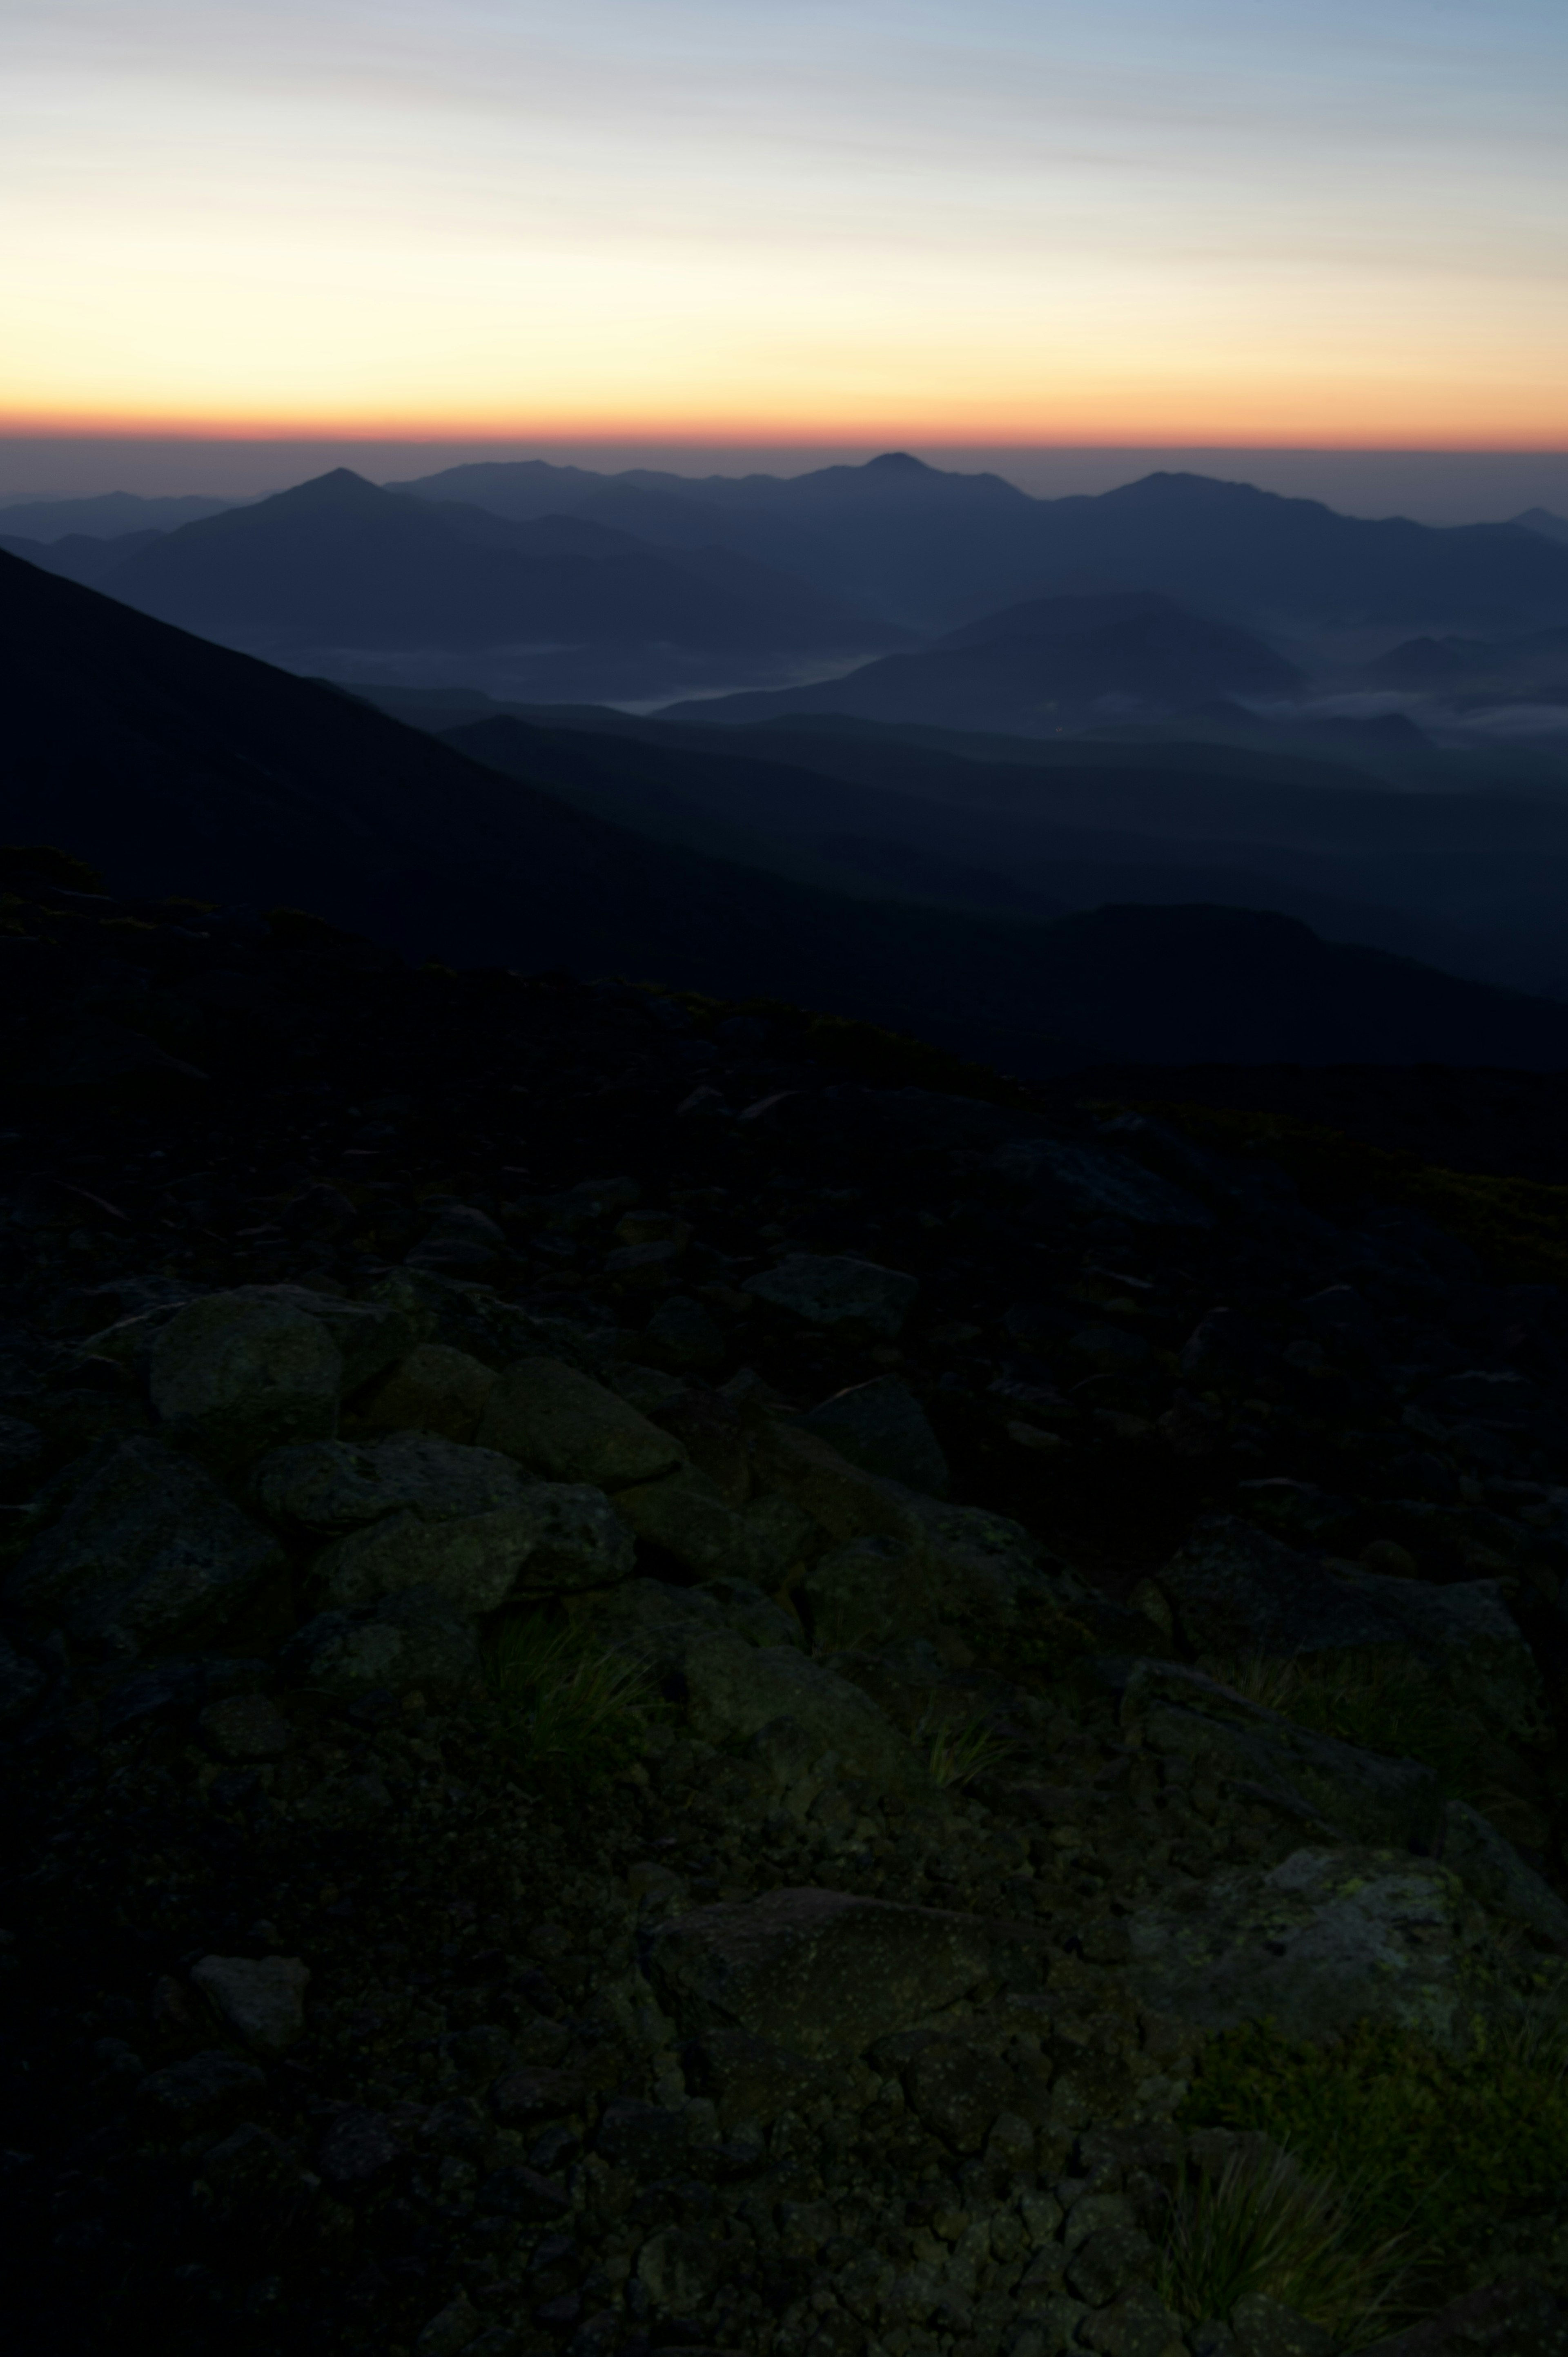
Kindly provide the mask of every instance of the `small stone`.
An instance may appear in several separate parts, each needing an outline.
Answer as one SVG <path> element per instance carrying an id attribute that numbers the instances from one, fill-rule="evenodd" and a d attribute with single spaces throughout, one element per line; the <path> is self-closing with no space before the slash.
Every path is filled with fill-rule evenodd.
<path id="1" fill-rule="evenodd" d="M 851 1321 L 889 1340 L 897 1337 L 919 1290 L 918 1278 L 856 1258 L 797 1254 L 787 1255 L 775 1268 L 746 1280 L 742 1290 L 814 1324 L 830 1327 Z"/>
<path id="2" fill-rule="evenodd" d="M 199 1724 L 201 1733 L 222 1758 L 237 1761 L 260 1761 L 280 1758 L 293 1741 L 293 1729 L 274 1703 L 263 1695 L 238 1695 L 209 1704 L 200 1714 Z"/>
<path id="3" fill-rule="evenodd" d="M 304 1994 L 312 1975 L 300 1959 L 274 1956 L 261 1960 L 209 1955 L 192 1968 L 191 1983 L 205 1995 L 221 2018 L 255 2050 L 269 2055 L 281 2054 L 304 2033 Z"/>
<path id="4" fill-rule="evenodd" d="M 137 2093 L 141 2102 L 177 2121 L 188 2122 L 212 2114 L 264 2088 L 265 2079 L 259 2068 L 221 2049 L 206 2050 L 151 2074 L 140 2083 Z"/>
<path id="5" fill-rule="evenodd" d="M 468 2348 L 482 2330 L 483 2319 L 462 2291 L 454 2299 L 426 2322 L 414 2343 L 416 2357 L 457 2357 L 457 2353 Z"/>
<path id="6" fill-rule="evenodd" d="M 360 1218 L 352 1202 L 338 1189 L 324 1182 L 308 1188 L 287 1205 L 279 1217 L 279 1224 L 287 1234 L 330 1243 L 350 1232 Z"/>
<path id="7" fill-rule="evenodd" d="M 546 1480 L 587 1483 L 611 1491 L 672 1472 L 684 1460 L 682 1446 L 612 1392 L 557 1359 L 525 1359 L 507 1370 L 489 1396 L 478 1436 L 482 1445 L 508 1455 Z"/>
<path id="8" fill-rule="evenodd" d="M 357 2190 L 382 2176 L 398 2161 L 402 2149 L 384 2115 L 373 2110 L 351 2106 L 338 2113 L 323 2135 L 317 2155 L 317 2169 L 326 2183 L 336 2190 Z"/>
<path id="9" fill-rule="evenodd" d="M 1112 2223 L 1098 2229 L 1074 2252 L 1068 2269 L 1068 2281 L 1072 2290 L 1094 2308 L 1114 2301 L 1133 2283 L 1142 2281 L 1154 2273 L 1157 2258 L 1151 2238 L 1134 2226 Z"/>
<path id="10" fill-rule="evenodd" d="M 288 2213 L 310 2190 L 289 2146 L 275 2134 L 252 2122 L 245 2122 L 202 2156 L 199 2178 L 192 2190 L 197 2208 L 215 2225 L 229 2226 L 263 2222 L 268 2213 Z"/>
<path id="11" fill-rule="evenodd" d="M 581 2072 L 542 2066 L 524 2066 L 506 2072 L 492 2088 L 489 2101 L 502 2125 L 515 2126 L 564 2117 L 581 2109 L 587 2095 L 587 2082 Z"/>
<path id="12" fill-rule="evenodd" d="M 1340 2343 L 1333 2333 L 1296 2313 L 1266 2293 L 1251 2293 L 1240 2298 L 1231 2311 L 1230 2320 L 1239 2357 L 1333 2357 Z"/>

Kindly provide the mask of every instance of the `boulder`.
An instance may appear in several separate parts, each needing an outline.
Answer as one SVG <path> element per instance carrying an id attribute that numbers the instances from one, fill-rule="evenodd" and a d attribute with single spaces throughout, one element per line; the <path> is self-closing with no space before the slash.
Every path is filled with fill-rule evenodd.
<path id="1" fill-rule="evenodd" d="M 890 1339 L 897 1335 L 918 1292 L 918 1279 L 854 1257 L 790 1254 L 772 1268 L 746 1280 L 742 1289 L 812 1324 L 827 1327 L 851 1322 Z"/>
<path id="2" fill-rule="evenodd" d="M 1331 1838 L 1389 1846 L 1430 1848 L 1443 1819 L 1441 1794 L 1434 1771 L 1408 1759 L 1391 1759 L 1305 1729 L 1197 1672 L 1176 1663 L 1145 1660 L 1134 1663 L 1121 1703 L 1123 1727 L 1154 1751 L 1219 1761 L 1235 1786 L 1316 1824 Z"/>
<path id="3" fill-rule="evenodd" d="M 886 1536 L 865 1536 L 829 1551 L 807 1570 L 800 1591 L 811 1617 L 815 1644 L 820 1651 L 886 1644 L 890 1640 L 935 1628 L 938 1617 L 938 1601 L 930 1566 L 923 1552 Z"/>
<path id="4" fill-rule="evenodd" d="M 1497 1986 L 1485 1920 L 1454 1873 L 1440 1864 L 1385 1850 L 1346 1846 L 1302 1848 L 1271 1869 L 1228 1872 L 1129 1917 L 1132 1986 L 1144 2006 L 1212 2032 L 1266 2018 L 1287 2039 L 1327 2038 L 1366 2018 L 1421 2032 L 1447 2046 L 1461 2044 L 1473 2015 L 1496 2002 Z"/>
<path id="5" fill-rule="evenodd" d="M 496 1376 L 495 1371 L 465 1351 L 443 1343 L 421 1343 L 403 1358 L 363 1406 L 364 1418 L 373 1430 L 424 1432 L 461 1443 L 472 1441 Z"/>
<path id="6" fill-rule="evenodd" d="M 204 1631 L 230 1617 L 284 1560 L 275 1538 L 240 1511 L 199 1464 L 153 1437 L 133 1436 L 118 1443 L 86 1473 L 59 1518 L 26 1551 L 6 1582 L 6 1598 L 30 1617 L 48 1620 L 77 1641 L 113 1653 L 133 1654 Z"/>
<path id="7" fill-rule="evenodd" d="M 439 1595 L 417 1588 L 386 1596 L 366 1608 L 323 1612 L 300 1629 L 283 1652 L 281 1667 L 291 1684 L 350 1699 L 380 1689 L 400 1694 L 417 1688 L 433 1694 L 466 1691 L 477 1683 L 480 1666 L 478 1644 L 469 1623 Z"/>
<path id="8" fill-rule="evenodd" d="M 367 1446 L 335 1441 L 301 1444 L 271 1451 L 252 1470 L 251 1487 L 255 1504 L 272 1520 L 298 1530 L 335 1535 L 353 1532 L 402 1511 L 435 1523 L 520 1506 L 529 1486 L 513 1460 L 496 1450 L 465 1446 L 434 1434 L 404 1431 Z"/>
<path id="9" fill-rule="evenodd" d="M 435 1523 L 412 1511 L 395 1514 L 336 1542 L 315 1559 L 311 1573 L 314 1588 L 329 1605 L 348 1609 L 404 1589 L 420 1588 L 437 1592 L 464 1615 L 481 1615 L 496 1609 L 511 1596 L 533 1541 L 534 1524 L 524 1507 L 510 1507 Z"/>
<path id="10" fill-rule="evenodd" d="M 288 1283 L 239 1286 L 231 1298 L 294 1307 L 323 1326 L 340 1352 L 343 1361 L 342 1391 L 350 1395 L 392 1366 L 407 1351 L 415 1338 L 409 1320 L 394 1305 L 357 1300 Z"/>
<path id="11" fill-rule="evenodd" d="M 726 2022 L 804 2057 L 853 2056 L 884 2037 L 913 2028 L 1022 1962 L 1025 1978 L 1040 1968 L 1045 1937 L 1028 1929 L 974 1917 L 809 1888 L 777 1889 L 749 1902 L 698 1908 L 661 1925 L 649 1940 L 645 1967 L 665 2007 L 693 2033 Z"/>
<path id="12" fill-rule="evenodd" d="M 1526 1924 L 1568 1953 L 1568 1907 L 1484 1814 L 1463 1802 L 1451 1800 L 1445 1804 L 1441 1846 L 1442 1861 L 1455 1872 L 1476 1898 L 1492 1912 Z"/>
<path id="13" fill-rule="evenodd" d="M 632 1530 L 602 1491 L 586 1483 L 537 1482 L 526 1486 L 521 1505 L 534 1534 L 519 1575 L 517 1596 L 564 1595 L 580 1588 L 596 1588 L 628 1578 L 635 1565 L 635 1544 Z"/>
<path id="14" fill-rule="evenodd" d="M 309 1968 L 297 1958 L 272 1956 L 261 1960 L 209 1955 L 192 1967 L 191 1984 L 206 1996 L 217 2013 L 254 2051 L 270 2056 L 282 2055 L 304 2032 L 304 1994 L 311 1977 Z"/>
<path id="15" fill-rule="evenodd" d="M 699 1575 L 727 1569 L 744 1577 L 747 1566 L 746 1525 L 740 1514 L 722 1501 L 712 1483 L 693 1467 L 686 1466 L 659 1480 L 631 1485 L 616 1492 L 616 1508 L 639 1539 L 658 1548 Z"/>
<path id="16" fill-rule="evenodd" d="M 771 1418 L 763 1423 L 754 1437 L 753 1478 L 757 1489 L 792 1500 L 832 1539 L 843 1544 L 865 1535 L 882 1534 L 918 1545 L 924 1529 L 914 1495 L 852 1464 L 823 1438 L 797 1426 Z"/>
<path id="17" fill-rule="evenodd" d="M 800 1729 L 818 1756 L 832 1754 L 840 1770 L 889 1792 L 918 1792 L 927 1781 L 921 1761 L 889 1719 L 863 1691 L 789 1644 L 756 1647 L 729 1629 L 710 1633 L 690 1632 L 681 1642 L 679 1657 L 694 1730 L 709 1740 L 723 1742 L 746 1738 L 775 1719 L 789 1718 Z"/>
<path id="18" fill-rule="evenodd" d="M 897 1378 L 885 1376 L 843 1390 L 821 1404 L 803 1419 L 806 1428 L 822 1436 L 851 1463 L 933 1496 L 947 1497 L 951 1477 L 942 1448 L 918 1398 Z"/>
<path id="19" fill-rule="evenodd" d="M 557 1359 L 530 1357 L 507 1369 L 488 1397 L 478 1438 L 551 1480 L 592 1483 L 611 1492 L 673 1472 L 685 1460 L 682 1445 L 600 1383 Z"/>
<path id="20" fill-rule="evenodd" d="M 212 1295 L 186 1305 L 158 1331 L 150 1353 L 150 1391 L 153 1406 L 169 1437 L 201 1453 L 222 1470 L 236 1469 L 280 1443 L 330 1437 L 336 1433 L 344 1365 L 343 1355 L 324 1324 L 291 1301 L 227 1293 Z"/>

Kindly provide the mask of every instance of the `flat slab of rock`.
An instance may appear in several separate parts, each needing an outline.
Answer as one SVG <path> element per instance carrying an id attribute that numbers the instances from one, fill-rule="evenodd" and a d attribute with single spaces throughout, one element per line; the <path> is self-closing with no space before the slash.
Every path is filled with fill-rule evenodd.
<path id="1" fill-rule="evenodd" d="M 304 1995 L 311 1978 L 309 1968 L 299 1959 L 274 1956 L 260 1960 L 209 1955 L 192 1967 L 191 1979 L 220 2017 L 253 2050 L 268 2055 L 282 2055 L 304 2032 Z"/>
<path id="2" fill-rule="evenodd" d="M 1331 1838 L 1405 1848 L 1434 1846 L 1443 1819 L 1443 1803 L 1435 1772 L 1413 1760 L 1386 1757 L 1296 1726 L 1286 1717 L 1248 1701 L 1202 1674 L 1176 1663 L 1141 1660 L 1130 1674 L 1122 1702 L 1122 1725 L 1154 1751 L 1219 1760 L 1234 1783 L 1316 1823 Z"/>
<path id="3" fill-rule="evenodd" d="M 888 1338 L 897 1337 L 920 1288 L 917 1278 L 854 1257 L 791 1254 L 772 1268 L 746 1280 L 742 1289 L 812 1324 L 830 1327 L 851 1321 Z"/>
<path id="4" fill-rule="evenodd" d="M 201 1465 L 154 1437 L 135 1436 L 124 1439 L 81 1484 L 60 1517 L 23 1555 L 5 1584 L 7 1598 L 27 1615 L 47 1617 L 77 1641 L 113 1652 L 132 1654 L 202 1630 L 231 1614 L 284 1559 L 275 1537 L 242 1514 Z"/>
<path id="5" fill-rule="evenodd" d="M 1455 2044 L 1492 1996 L 1489 1933 L 1484 1918 L 1454 1874 L 1441 1865 L 1385 1850 L 1348 1847 L 1299 1849 L 1270 1870 L 1224 1873 L 1165 1906 L 1142 1909 L 1127 1920 L 1132 1943 L 1131 1982 L 1143 2004 L 1212 2031 L 1270 2018 L 1286 2038 L 1321 2040 L 1365 2018 L 1423 2032 L 1440 2043 Z"/>
<path id="6" fill-rule="evenodd" d="M 484 1447 L 499 1451 L 549 1480 L 589 1483 L 611 1491 L 671 1473 L 685 1460 L 682 1446 L 614 1393 L 561 1360 L 531 1357 L 507 1369 L 489 1395 L 477 1437 Z"/>
<path id="7" fill-rule="evenodd" d="M 368 1446 L 332 1441 L 293 1446 L 270 1452 L 253 1469 L 251 1491 L 260 1510 L 274 1521 L 327 1535 L 339 1535 L 410 1509 L 427 1521 L 441 1522 L 520 1504 L 527 1484 L 513 1459 L 495 1450 L 467 1446 L 431 1433 L 403 1431 Z"/>
<path id="8" fill-rule="evenodd" d="M 777 1890 L 750 1902 L 696 1909 L 659 1928 L 649 1943 L 647 1968 L 663 2001 L 692 2031 L 728 2022 L 802 2057 L 846 2056 L 861 2052 L 876 2040 L 916 2026 L 991 1978 L 1003 1953 L 1044 1955 L 1043 1938 L 1026 1928 L 952 1913 L 810 1888 Z"/>
<path id="9" fill-rule="evenodd" d="M 1088 1146 L 1046 1139 L 1030 1139 L 1005 1146 L 992 1157 L 989 1167 L 1000 1177 L 1037 1187 L 1047 1200 L 1055 1196 L 1064 1206 L 1082 1213 L 1123 1219 L 1143 1225 L 1203 1228 L 1215 1226 L 1215 1215 L 1197 1197 L 1122 1154 Z"/>

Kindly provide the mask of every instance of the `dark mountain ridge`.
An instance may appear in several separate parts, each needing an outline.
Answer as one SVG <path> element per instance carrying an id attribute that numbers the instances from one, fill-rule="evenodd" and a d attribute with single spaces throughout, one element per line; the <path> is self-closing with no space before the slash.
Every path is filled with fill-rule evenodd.
<path id="1" fill-rule="evenodd" d="M 399 498 L 341 468 L 261 502 L 208 518 L 123 552 L 123 561 L 95 576 L 116 596 L 165 620 L 219 635 L 241 635 L 277 650 L 322 644 L 351 648 L 481 647 L 511 642 L 662 640 L 710 649 L 857 647 L 887 640 L 889 633 L 819 593 L 714 548 L 666 555 L 606 526 L 563 515 L 516 524 L 477 508 Z"/>
<path id="2" fill-rule="evenodd" d="M 0 808 L 9 839 L 54 841 L 107 868 L 118 887 L 303 903 L 338 923 L 372 924 L 412 952 L 512 966 L 639 973 L 730 995 L 766 991 L 891 1024 L 1036 1073 L 1115 1054 L 1188 1061 L 1194 1055 L 1311 1060 L 1465 1060 L 1553 1067 L 1568 1061 L 1568 1008 L 1446 975 L 1371 950 L 1333 947 L 1290 920 L 1216 909 L 1119 909 L 1039 926 L 836 895 L 661 844 L 571 808 L 549 791 L 488 769 L 342 694 L 206 643 L 13 558 L 0 558 L 0 623 L 15 663 L 9 711 L 13 756 Z"/>
<path id="3" fill-rule="evenodd" d="M 889 454 L 863 467 L 837 466 L 794 477 L 687 478 L 641 469 L 609 478 L 532 462 L 456 468 L 399 486 L 424 498 L 458 496 L 517 514 L 578 506 L 615 487 L 746 518 L 748 530 L 788 525 L 811 538 L 796 544 L 790 569 L 898 619 L 929 627 L 1048 592 L 1130 589 L 1160 592 L 1244 625 L 1280 622 L 1523 625 L 1568 619 L 1568 550 L 1523 524 L 1445 526 L 1344 516 L 1322 503 L 1189 474 L 1156 473 L 1107 493 L 1037 500 L 993 474 L 962 475 L 933 468 L 904 454 Z"/>

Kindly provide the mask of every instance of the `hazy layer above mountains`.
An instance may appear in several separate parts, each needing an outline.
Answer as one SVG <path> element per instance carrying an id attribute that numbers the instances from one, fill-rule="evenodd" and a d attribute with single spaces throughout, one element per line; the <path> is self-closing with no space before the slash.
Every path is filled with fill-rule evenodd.
<path id="1" fill-rule="evenodd" d="M 632 973 L 739 996 L 761 991 L 894 1024 L 1023 1071 L 1044 1072 L 1112 1056 L 1152 1060 L 1466 1061 L 1554 1068 L 1568 1061 L 1568 1007 L 1458 979 L 1369 949 L 1330 946 L 1288 918 L 1224 908 L 1112 909 L 1044 923 L 974 916 L 902 899 L 815 888 L 763 866 L 703 854 L 585 811 L 551 773 L 563 759 L 557 737 L 507 722 L 509 768 L 526 768 L 517 746 L 536 756 L 537 779 L 504 775 L 340 694 L 205 642 L 27 564 L 0 555 L 0 623 L 13 657 L 3 831 L 13 839 L 53 841 L 105 866 L 117 888 L 290 902 L 458 962 Z M 601 793 L 641 792 L 635 738 L 583 736 Z M 769 786 L 789 783 L 777 749 L 762 767 Z M 29 945 L 14 935 L 6 955 L 25 967 Z M 724 740 L 705 758 L 741 769 Z"/>

